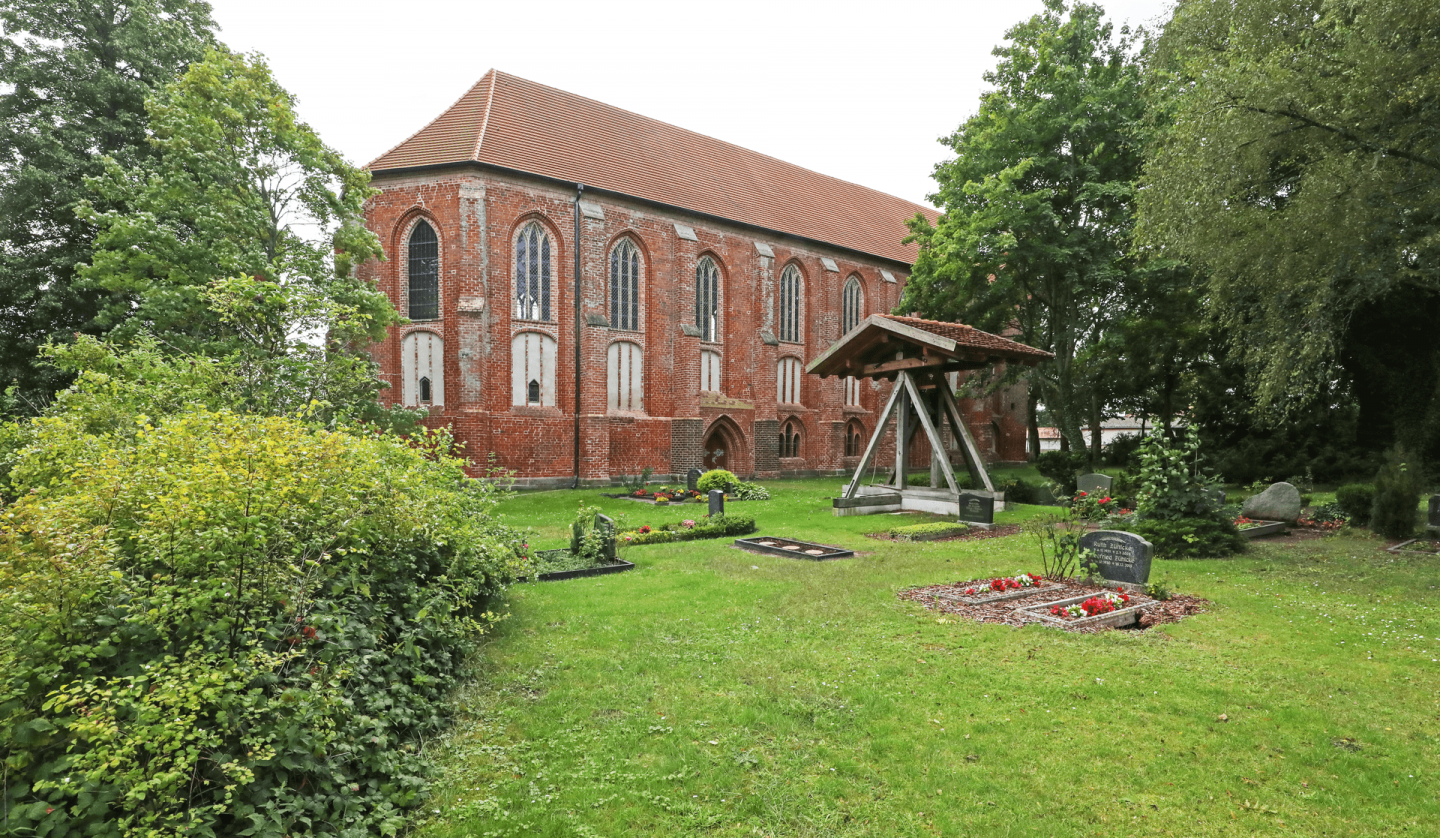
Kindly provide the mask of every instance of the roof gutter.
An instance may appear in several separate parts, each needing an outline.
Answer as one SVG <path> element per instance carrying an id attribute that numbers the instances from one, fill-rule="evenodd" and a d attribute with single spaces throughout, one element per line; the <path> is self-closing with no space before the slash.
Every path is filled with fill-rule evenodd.
<path id="1" fill-rule="evenodd" d="M 622 198 L 656 209 L 685 214 L 696 218 L 775 236 L 783 237 L 849 254 L 860 256 L 867 260 L 877 260 L 908 272 L 913 267 L 912 263 L 809 237 L 765 227 L 617 191 L 590 186 L 589 191 L 597 195 Z M 449 169 L 470 167 L 538 180 L 568 189 L 580 185 L 574 182 L 503 166 L 473 160 L 376 170 L 372 170 L 372 176 L 400 175 Z"/>
<path id="2" fill-rule="evenodd" d="M 580 451 L 581 439 L 581 403 L 582 359 L 581 342 L 582 336 L 581 315 L 581 276 L 582 226 L 580 201 L 586 187 L 576 182 L 574 204 L 574 293 L 574 364 L 575 368 L 574 385 L 574 478 L 572 488 L 580 489 L 581 461 Z"/>

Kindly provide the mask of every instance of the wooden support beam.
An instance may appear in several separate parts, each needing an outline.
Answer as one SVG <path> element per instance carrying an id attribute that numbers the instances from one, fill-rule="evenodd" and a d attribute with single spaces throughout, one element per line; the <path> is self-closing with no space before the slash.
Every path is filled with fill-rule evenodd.
<path id="1" fill-rule="evenodd" d="M 896 372 L 903 370 L 912 370 L 930 367 L 939 367 L 949 362 L 950 359 L 923 356 L 916 358 L 907 358 L 867 365 L 862 368 L 861 375 L 871 376 Z"/>
<path id="2" fill-rule="evenodd" d="M 917 389 L 909 374 L 901 372 L 901 379 L 916 409 L 916 413 L 930 443 L 932 450 L 932 457 L 938 452 L 943 451 L 940 436 L 930 418 Z M 947 458 L 941 462 L 943 472 L 950 490 L 958 493 L 959 489 L 952 470 Z"/>
<path id="3" fill-rule="evenodd" d="M 853 477 L 844 494 L 844 498 L 853 498 L 858 490 L 859 483 L 864 472 L 871 462 L 877 449 L 887 424 L 895 408 L 899 395 L 899 388 L 894 388 L 877 422 L 868 444 Z"/>
<path id="4" fill-rule="evenodd" d="M 940 392 L 942 401 L 967 461 L 967 466 L 973 477 L 979 480 L 989 492 L 995 492 L 994 485 L 986 469 L 978 451 L 978 447 L 963 420 L 957 403 L 948 387 L 941 387 Z"/>

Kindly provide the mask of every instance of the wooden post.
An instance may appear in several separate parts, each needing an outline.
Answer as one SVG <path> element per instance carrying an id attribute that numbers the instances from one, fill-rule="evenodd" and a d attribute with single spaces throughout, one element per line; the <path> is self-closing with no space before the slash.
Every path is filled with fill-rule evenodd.
<path id="1" fill-rule="evenodd" d="M 898 403 L 899 410 L 897 414 L 896 429 L 895 467 L 894 484 L 897 490 L 904 490 L 907 484 L 906 471 L 908 464 L 908 399 L 903 394 Z M 908 374 L 902 369 L 897 375 L 895 386 L 896 390 L 907 390 L 905 386 L 910 380 Z"/>
<path id="2" fill-rule="evenodd" d="M 892 392 L 878 420 L 862 458 L 844 494 L 845 499 L 855 497 L 862 476 L 871 463 L 887 424 L 896 406 L 900 393 L 901 387 L 892 388 Z"/>
<path id="3" fill-rule="evenodd" d="M 901 375 L 910 398 L 917 407 L 917 415 L 921 425 L 925 432 L 932 447 L 932 451 L 940 449 L 940 436 L 925 409 L 917 387 L 914 382 L 906 373 L 902 372 Z M 958 489 L 953 472 L 947 459 L 941 464 L 949 489 L 958 493 Z"/>
<path id="4" fill-rule="evenodd" d="M 985 489 L 993 493 L 995 489 L 978 451 L 978 447 L 963 420 L 952 393 L 944 388 L 940 388 L 941 399 L 960 443 L 972 476 L 983 484 Z"/>

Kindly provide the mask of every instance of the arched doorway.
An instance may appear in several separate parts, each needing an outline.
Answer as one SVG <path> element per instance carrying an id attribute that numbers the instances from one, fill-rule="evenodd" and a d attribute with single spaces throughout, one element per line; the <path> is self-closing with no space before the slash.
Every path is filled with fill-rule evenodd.
<path id="1" fill-rule="evenodd" d="M 722 469 L 733 471 L 744 466 L 740 448 L 742 438 L 738 428 L 729 418 L 722 417 L 714 422 L 704 437 L 702 460 L 702 466 L 705 470 Z"/>

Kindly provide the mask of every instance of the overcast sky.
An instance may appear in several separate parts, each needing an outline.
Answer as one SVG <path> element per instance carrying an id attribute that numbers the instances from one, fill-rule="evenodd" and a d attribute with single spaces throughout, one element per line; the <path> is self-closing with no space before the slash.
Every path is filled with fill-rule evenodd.
<path id="1" fill-rule="evenodd" d="M 212 0 L 222 40 L 234 49 L 263 52 L 281 84 L 298 97 L 300 114 L 332 145 L 357 164 L 367 163 L 426 124 L 461 96 L 491 67 L 740 145 L 798 165 L 922 203 L 934 187 L 929 173 L 948 153 L 937 141 L 974 113 L 995 48 L 1009 27 L 1041 10 L 1042 0 L 950 0 L 710 2 L 611 0 L 605 2 L 392 0 Z M 1112 0 L 1103 3 L 1112 22 L 1153 25 L 1162 21 L 1173 0 Z"/>

